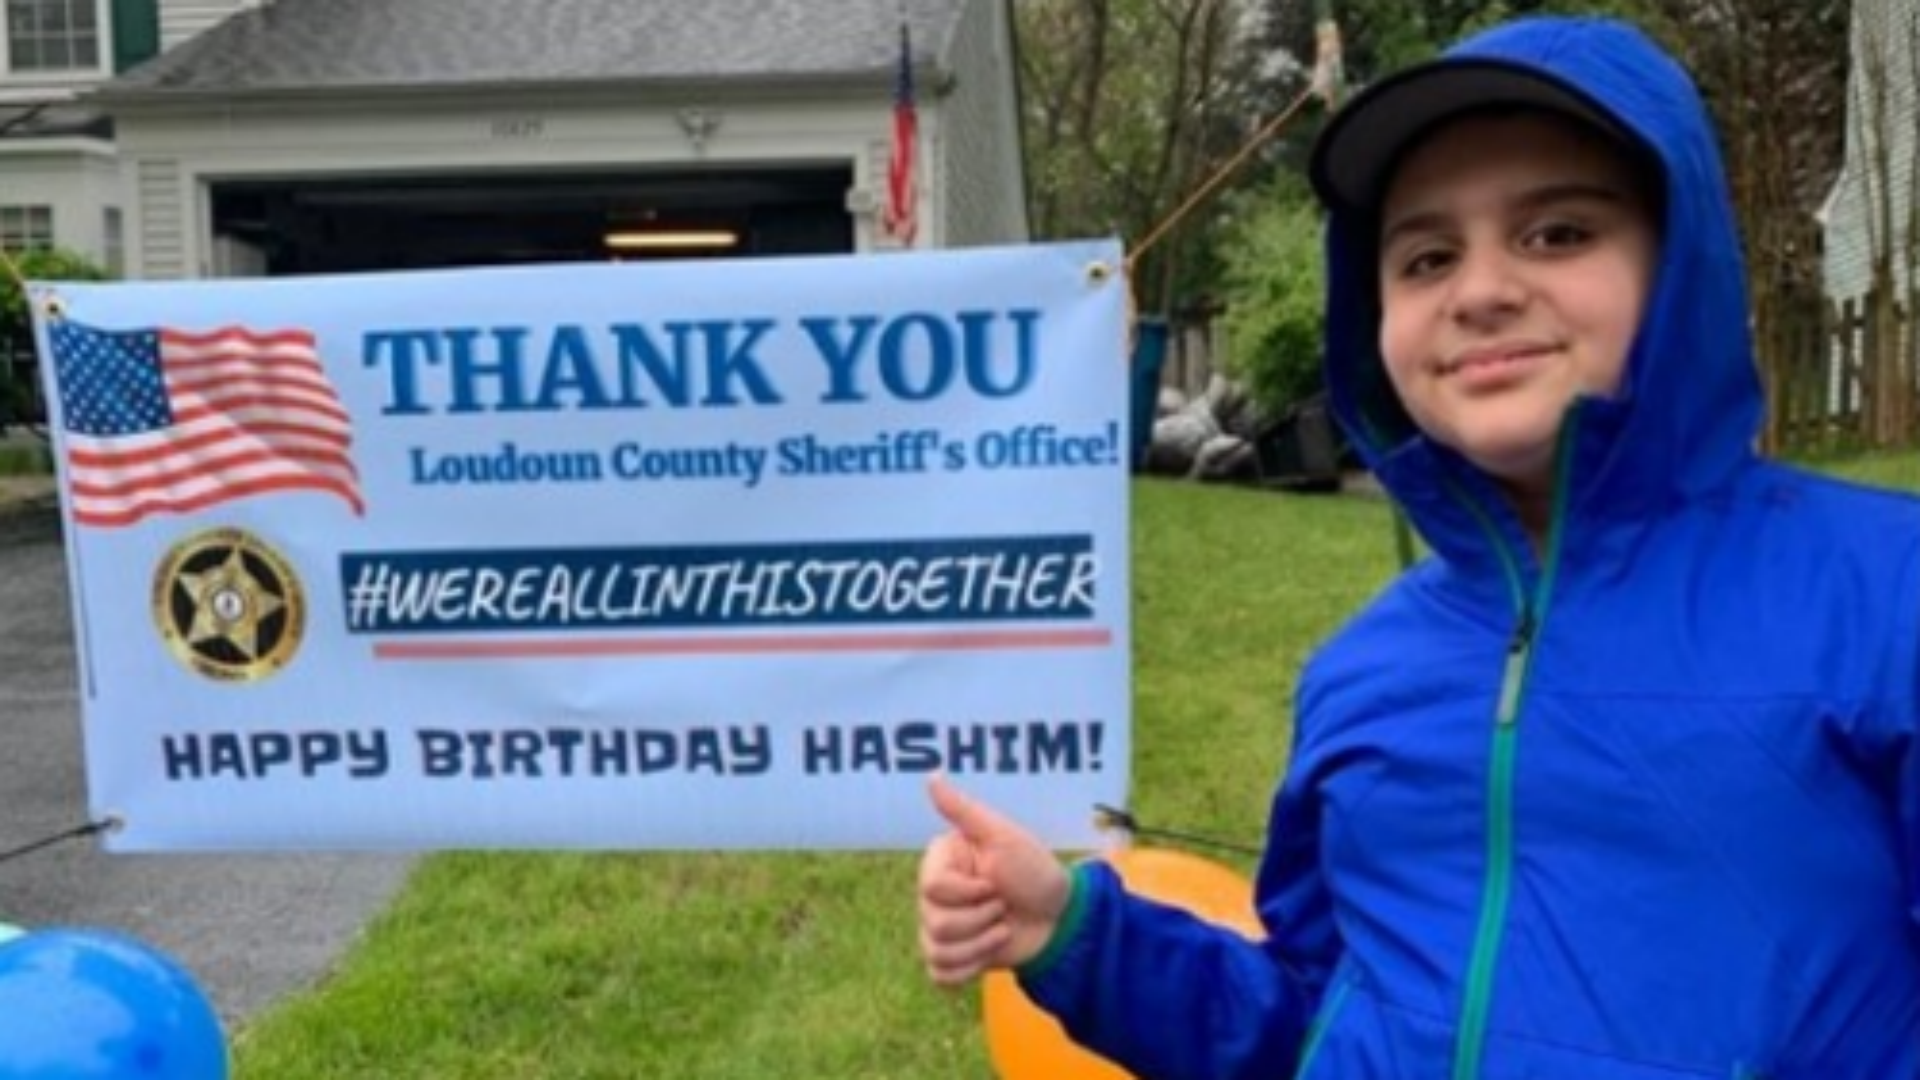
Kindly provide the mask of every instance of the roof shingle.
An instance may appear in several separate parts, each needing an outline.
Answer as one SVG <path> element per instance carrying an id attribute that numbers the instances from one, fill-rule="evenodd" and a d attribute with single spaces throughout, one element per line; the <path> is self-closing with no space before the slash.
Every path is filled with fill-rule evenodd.
<path id="1" fill-rule="evenodd" d="M 713 81 L 746 78 L 807 80 L 890 74 L 897 59 L 900 0 L 272 0 L 242 12 L 102 87 L 102 97 L 122 98 L 194 93 L 605 82 Z M 904 0 L 918 65 L 943 55 L 967 0 Z"/>

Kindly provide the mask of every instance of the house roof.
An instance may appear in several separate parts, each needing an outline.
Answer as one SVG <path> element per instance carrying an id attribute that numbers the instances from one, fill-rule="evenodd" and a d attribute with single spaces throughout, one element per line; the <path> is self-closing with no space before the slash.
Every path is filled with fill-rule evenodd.
<path id="1" fill-rule="evenodd" d="M 626 82 L 823 81 L 890 77 L 898 60 L 900 15 L 904 9 L 912 34 L 916 67 L 944 56 L 967 0 L 265 0 L 101 87 L 99 98 L 127 100 L 187 96 L 367 89 L 433 88 Z"/>

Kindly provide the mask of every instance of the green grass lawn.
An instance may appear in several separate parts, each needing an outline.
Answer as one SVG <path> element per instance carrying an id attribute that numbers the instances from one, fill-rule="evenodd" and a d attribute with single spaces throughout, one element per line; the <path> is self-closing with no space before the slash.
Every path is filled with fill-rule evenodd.
<path id="1" fill-rule="evenodd" d="M 1920 495 L 1920 450 L 1876 454 L 1822 466 L 1827 471 L 1862 482 L 1891 488 Z"/>
<path id="2" fill-rule="evenodd" d="M 913 943 L 913 855 L 512 855 L 440 855 L 425 861 L 403 895 L 321 987 L 276 1009 L 235 1037 L 238 1076 L 255 1080 L 658 1077 L 682 1080 L 990 1078 L 975 993 L 937 992 L 922 977 Z M 1356 497 L 1287 496 L 1147 480 L 1134 487 L 1134 795 L 1131 806 L 1142 822 L 1256 845 L 1288 741 L 1293 678 L 1310 649 L 1388 580 L 1395 564 L 1386 505 Z M 1831 468 L 1869 482 L 1920 492 L 1920 454 L 1879 456 Z"/>
<path id="3" fill-rule="evenodd" d="M 975 994 L 938 992 L 924 979 L 914 950 L 913 855 L 688 855 L 462 854 L 431 857 L 337 972 L 315 991 L 285 1004 L 235 1036 L 237 1073 L 241 1078 L 613 1078 L 864 1080 L 990 1077 Z M 1135 810 L 1141 821 L 1257 845 L 1288 738 L 1293 677 L 1309 649 L 1388 579 L 1394 564 L 1385 504 L 1354 498 L 1294 497 L 1166 482 L 1141 482 L 1134 489 Z"/>

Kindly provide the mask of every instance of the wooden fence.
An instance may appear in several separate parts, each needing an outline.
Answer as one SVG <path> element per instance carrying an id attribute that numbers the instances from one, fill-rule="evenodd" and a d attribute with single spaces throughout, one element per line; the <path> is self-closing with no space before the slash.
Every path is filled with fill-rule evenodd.
<path id="1" fill-rule="evenodd" d="M 1818 299 L 1775 308 L 1766 323 L 1757 328 L 1757 344 L 1768 405 L 1762 448 L 1771 453 L 1814 453 L 1907 446 L 1920 442 L 1920 329 L 1913 295 L 1902 302 L 1889 292 L 1881 291 L 1837 304 Z"/>

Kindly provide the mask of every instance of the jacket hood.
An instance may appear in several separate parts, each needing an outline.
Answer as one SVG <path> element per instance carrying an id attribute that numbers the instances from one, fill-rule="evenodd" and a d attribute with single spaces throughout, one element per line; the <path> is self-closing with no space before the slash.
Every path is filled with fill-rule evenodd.
<path id="1" fill-rule="evenodd" d="M 1497 64 L 1537 76 L 1576 95 L 1635 143 L 1658 168 L 1664 194 L 1661 251 L 1648 304 L 1630 353 L 1621 392 L 1611 399 L 1583 398 L 1572 406 L 1562 432 L 1560 562 L 1563 569 L 1609 544 L 1608 534 L 1722 487 L 1751 455 L 1761 411 L 1760 387 L 1752 356 L 1744 267 L 1734 213 L 1711 119 L 1688 73 L 1642 33 L 1621 23 L 1598 18 L 1521 19 L 1467 40 L 1418 71 Z M 1329 204 L 1325 364 L 1333 410 L 1366 463 L 1407 510 L 1427 542 L 1445 561 L 1471 573 L 1531 558 L 1519 523 L 1487 475 L 1412 427 L 1387 381 L 1378 343 L 1377 226 L 1369 209 Z M 1366 109 L 1365 92 L 1347 108 Z"/>

